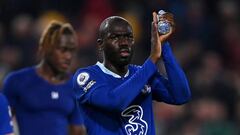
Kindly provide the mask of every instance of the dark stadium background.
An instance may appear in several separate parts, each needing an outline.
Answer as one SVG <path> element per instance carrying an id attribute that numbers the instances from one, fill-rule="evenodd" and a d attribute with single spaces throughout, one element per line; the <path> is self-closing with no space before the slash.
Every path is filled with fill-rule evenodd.
<path id="1" fill-rule="evenodd" d="M 119 15 L 128 19 L 132 24 L 134 29 L 136 40 L 136 48 L 133 63 L 140 64 L 147 58 L 150 50 L 150 24 L 152 17 L 152 12 L 161 9 L 172 12 L 175 16 L 176 22 L 176 31 L 171 40 L 173 50 L 179 62 L 185 71 L 190 82 L 193 98 L 191 102 L 183 106 L 171 106 L 160 103 L 154 103 L 157 134 L 166 135 L 239 135 L 240 119 L 240 30 L 239 0 L 133 0 L 0 0 L 0 87 L 1 87 L 4 76 L 8 73 L 26 66 L 30 66 L 37 63 L 36 57 L 39 37 L 45 25 L 52 19 L 67 21 L 71 23 L 77 31 L 79 48 L 78 53 L 73 65 L 73 72 L 77 67 L 81 67 L 96 63 L 98 54 L 96 50 L 96 44 L 97 28 L 100 22 L 106 17 L 113 15 Z"/>

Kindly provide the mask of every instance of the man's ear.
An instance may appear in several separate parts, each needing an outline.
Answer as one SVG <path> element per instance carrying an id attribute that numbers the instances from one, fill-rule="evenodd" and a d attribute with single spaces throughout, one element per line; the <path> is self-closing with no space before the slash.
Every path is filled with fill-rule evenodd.
<path id="1" fill-rule="evenodd" d="M 103 44 L 103 40 L 99 38 L 98 40 L 97 38 L 97 44 L 100 51 L 103 49 L 103 45 L 101 44 Z"/>
<path id="2" fill-rule="evenodd" d="M 97 38 L 97 44 L 100 45 L 103 43 L 103 40 L 99 38 L 98 40 Z"/>

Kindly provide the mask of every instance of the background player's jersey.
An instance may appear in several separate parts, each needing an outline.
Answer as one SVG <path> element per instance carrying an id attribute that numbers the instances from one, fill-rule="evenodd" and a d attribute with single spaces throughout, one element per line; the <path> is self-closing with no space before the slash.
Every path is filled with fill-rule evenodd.
<path id="1" fill-rule="evenodd" d="M 152 108 L 152 100 L 162 101 L 171 104 L 182 104 L 186 102 L 190 99 L 190 93 L 187 81 L 184 74 L 174 60 L 169 46 L 166 46 L 163 52 L 166 58 L 165 65 L 168 73 L 170 80 L 165 79 L 157 72 L 156 67 L 149 58 L 141 67 L 132 65 L 128 66 L 128 71 L 123 78 L 104 67 L 104 65 L 98 62 L 97 64 L 89 67 L 78 70 L 74 77 L 74 88 L 82 108 L 84 115 L 85 125 L 87 128 L 88 135 L 96 135 L 100 134 L 109 135 L 114 135 L 118 134 L 123 135 L 154 135 L 155 133 Z"/>
<path id="2" fill-rule="evenodd" d="M 79 115 L 79 109 L 76 103 L 75 96 L 73 95 L 72 84 L 72 79 L 65 83 L 57 85 L 51 84 L 46 81 L 37 74 L 34 66 L 30 68 L 26 68 L 16 72 L 11 73 L 6 79 L 4 83 L 4 92 L 9 100 L 10 105 L 15 112 L 20 132 L 21 135 L 68 135 L 68 128 L 69 124 L 81 124 L 82 122 Z"/>
<path id="3" fill-rule="evenodd" d="M 9 133 L 13 133 L 13 130 L 11 118 L 11 114 L 7 99 L 6 98 L 1 92 L 0 95 L 0 135 L 9 134 Z"/>

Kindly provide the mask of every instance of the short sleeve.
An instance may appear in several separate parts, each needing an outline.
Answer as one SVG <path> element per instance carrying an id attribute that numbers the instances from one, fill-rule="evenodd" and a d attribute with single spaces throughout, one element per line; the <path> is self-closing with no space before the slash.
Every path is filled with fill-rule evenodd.
<path id="1" fill-rule="evenodd" d="M 17 102 L 17 91 L 16 86 L 17 88 L 16 84 L 17 85 L 13 74 L 8 75 L 5 79 L 3 84 L 3 88 L 2 90 L 4 94 L 7 98 L 11 107 L 12 108 L 14 108 L 12 109 L 16 108 Z"/>
<path id="2" fill-rule="evenodd" d="M 84 118 L 83 113 L 81 110 L 80 106 L 78 104 L 76 99 L 75 99 L 73 112 L 71 114 L 69 118 L 69 120 L 70 124 L 75 125 L 83 125 L 84 121 L 83 116 Z"/>
<path id="3" fill-rule="evenodd" d="M 101 78 L 94 72 L 90 70 L 84 69 L 79 69 L 75 74 L 73 78 L 73 86 L 74 92 L 78 101 L 81 103 L 87 102 L 90 97 L 91 93 L 98 88 L 104 85 L 105 85 L 102 80 L 104 78 Z"/>

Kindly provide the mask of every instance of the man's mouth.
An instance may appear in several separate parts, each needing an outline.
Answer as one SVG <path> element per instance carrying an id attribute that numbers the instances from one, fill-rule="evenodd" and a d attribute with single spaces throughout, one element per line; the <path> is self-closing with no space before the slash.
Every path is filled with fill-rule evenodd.
<path id="1" fill-rule="evenodd" d="M 129 49 L 121 49 L 120 51 L 120 55 L 123 57 L 127 57 L 131 54 L 130 53 Z"/>
<path id="2" fill-rule="evenodd" d="M 69 68 L 70 64 L 69 62 L 64 62 L 66 63 L 62 63 L 61 66 L 64 68 Z"/>

